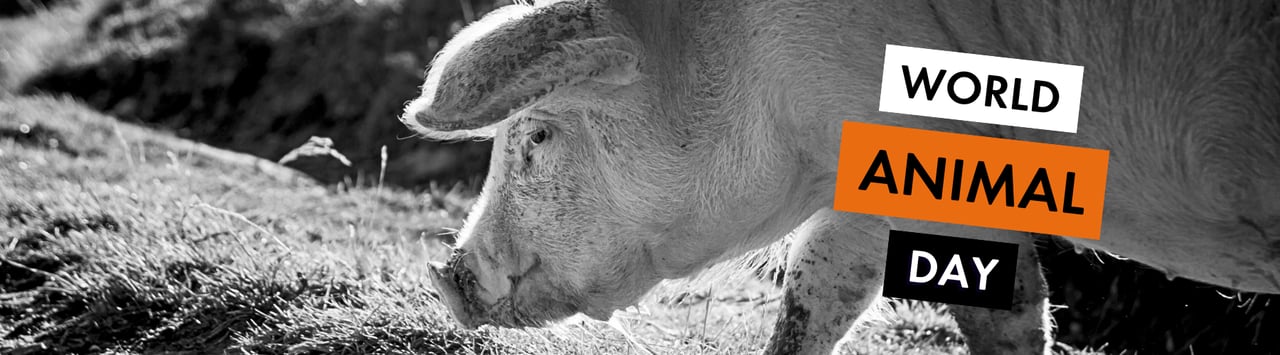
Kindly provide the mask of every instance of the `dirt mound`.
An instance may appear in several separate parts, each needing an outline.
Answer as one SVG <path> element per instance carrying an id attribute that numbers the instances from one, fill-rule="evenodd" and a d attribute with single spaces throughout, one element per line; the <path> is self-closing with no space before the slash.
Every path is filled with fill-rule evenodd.
<path id="1" fill-rule="evenodd" d="M 351 178 L 376 179 L 380 163 L 380 147 L 388 146 L 386 183 L 403 186 L 425 186 L 428 181 L 469 181 L 486 171 L 490 144 L 473 142 L 449 144 L 418 140 L 396 119 L 406 101 L 416 97 L 423 73 L 433 54 L 468 17 L 487 11 L 493 5 L 483 1 L 221 0 L 103 0 L 85 8 L 93 12 L 83 26 L 82 44 L 41 73 L 27 80 L 20 91 L 70 94 L 107 113 L 177 132 L 179 136 L 275 160 L 314 136 L 330 137 L 354 165 Z"/>

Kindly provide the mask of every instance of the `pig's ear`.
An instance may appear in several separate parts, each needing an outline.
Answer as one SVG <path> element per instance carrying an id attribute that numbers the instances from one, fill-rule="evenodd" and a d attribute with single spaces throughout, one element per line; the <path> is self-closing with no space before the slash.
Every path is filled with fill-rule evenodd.
<path id="1" fill-rule="evenodd" d="M 408 105 L 401 120 L 411 127 L 425 132 L 436 131 L 474 130 L 491 125 L 556 89 L 588 81 L 627 86 L 638 78 L 638 45 L 620 33 L 617 20 L 598 5 L 575 2 L 562 2 L 543 7 L 512 5 L 498 9 L 463 30 L 448 43 L 434 59 L 419 97 Z"/>

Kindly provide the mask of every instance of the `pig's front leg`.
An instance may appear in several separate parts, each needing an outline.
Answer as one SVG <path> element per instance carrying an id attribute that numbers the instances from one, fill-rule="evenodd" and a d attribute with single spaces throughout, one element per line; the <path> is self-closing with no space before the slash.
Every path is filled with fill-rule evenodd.
<path id="1" fill-rule="evenodd" d="M 883 269 L 890 224 L 881 217 L 834 211 L 830 209 L 823 209 L 812 216 L 798 228 L 788 258 L 782 307 L 767 354 L 829 354 L 863 312 L 879 299 L 884 277 Z"/>

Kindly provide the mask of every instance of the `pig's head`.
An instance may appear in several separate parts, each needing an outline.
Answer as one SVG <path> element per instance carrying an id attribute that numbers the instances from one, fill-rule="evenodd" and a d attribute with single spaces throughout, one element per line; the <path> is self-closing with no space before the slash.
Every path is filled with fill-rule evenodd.
<path id="1" fill-rule="evenodd" d="M 690 121 L 670 95 L 679 85 L 669 71 L 664 77 L 651 63 L 659 59 L 635 38 L 632 28 L 612 11 L 590 3 L 565 2 L 539 7 L 515 5 L 498 9 L 461 31 L 434 59 L 420 97 L 409 104 L 401 120 L 426 137 L 440 139 L 488 137 L 495 143 L 485 187 L 461 231 L 453 257 L 444 265 L 433 264 L 431 278 L 455 317 L 467 328 L 487 324 L 516 327 L 538 326 L 579 313 L 605 320 L 614 310 L 631 305 L 662 279 L 686 276 L 744 242 L 723 239 L 733 233 L 710 232 L 718 223 L 741 224 L 741 220 L 766 220 L 770 212 L 740 213 L 765 209 L 776 195 L 755 188 L 785 186 L 785 181 L 758 179 L 708 165 L 723 161 L 693 149 L 717 145 L 691 136 Z M 752 195 L 753 201 L 727 201 L 717 196 Z"/>

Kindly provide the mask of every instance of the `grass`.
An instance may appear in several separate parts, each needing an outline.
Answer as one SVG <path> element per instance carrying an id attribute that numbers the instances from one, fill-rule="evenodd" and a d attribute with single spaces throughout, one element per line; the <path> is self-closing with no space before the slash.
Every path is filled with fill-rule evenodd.
<path id="1" fill-rule="evenodd" d="M 460 330 L 451 323 L 425 277 L 425 262 L 446 257 L 438 235 L 458 226 L 471 197 L 460 191 L 437 188 L 421 193 L 371 186 L 342 189 L 321 186 L 257 158 L 219 150 L 118 121 L 66 98 L 20 97 L 0 99 L 0 242 L 0 353 L 148 353 L 155 352 L 292 354 L 329 353 L 756 353 L 766 345 L 777 310 L 778 291 L 765 283 L 748 279 L 719 289 L 663 292 L 607 323 L 576 318 L 549 329 L 528 330 L 484 329 L 477 331 Z M 964 354 L 962 337 L 941 307 L 922 303 L 896 303 L 882 318 L 857 329 L 842 353 Z"/>

